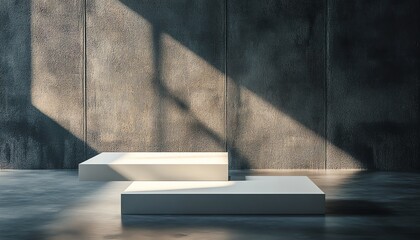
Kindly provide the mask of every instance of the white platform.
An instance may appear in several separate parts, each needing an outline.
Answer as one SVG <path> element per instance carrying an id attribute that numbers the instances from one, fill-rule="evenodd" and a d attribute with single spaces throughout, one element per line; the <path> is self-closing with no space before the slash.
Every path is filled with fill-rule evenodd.
<path id="1" fill-rule="evenodd" d="M 79 164 L 79 180 L 94 181 L 189 181 L 224 181 L 228 180 L 228 153 L 224 152 L 104 152 L 84 162 Z"/>
<path id="2" fill-rule="evenodd" d="M 308 177 L 302 176 L 252 176 L 240 181 L 203 181 L 199 182 L 189 181 L 182 181 L 166 182 L 162 181 L 150 182 L 133 182 L 121 195 L 121 208 L 122 214 L 324 214 L 325 210 L 325 195 Z"/>

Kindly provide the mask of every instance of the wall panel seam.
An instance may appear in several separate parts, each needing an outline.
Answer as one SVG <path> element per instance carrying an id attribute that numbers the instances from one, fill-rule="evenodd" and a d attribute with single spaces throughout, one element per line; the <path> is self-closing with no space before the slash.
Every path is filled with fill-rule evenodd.
<path id="1" fill-rule="evenodd" d="M 224 107 L 225 135 L 225 139 L 224 137 L 225 145 L 225 150 L 227 153 L 228 149 L 228 138 L 227 127 L 228 123 L 227 110 L 227 95 L 228 97 L 227 90 L 228 79 L 227 64 L 228 59 L 227 54 L 227 50 L 228 44 L 227 42 L 228 38 L 227 33 L 228 35 L 228 28 L 227 30 L 228 25 L 227 18 L 228 0 L 225 0 L 224 13 L 224 42 L 225 40 L 224 47 L 224 51 L 225 67 L 224 65 L 225 70 L 224 79 Z"/>
<path id="2" fill-rule="evenodd" d="M 324 66 L 325 70 L 324 85 L 324 169 L 327 169 L 328 153 L 327 155 L 328 147 L 328 84 L 330 75 L 329 68 L 330 70 L 329 61 L 329 29 L 330 25 L 329 12 L 329 0 L 325 0 L 324 27 L 325 27 L 324 32 L 325 30 L 324 55 Z"/>
<path id="3" fill-rule="evenodd" d="M 83 8 L 82 12 L 83 16 L 83 82 L 82 86 L 83 90 L 83 129 L 84 155 L 84 159 L 87 159 L 87 60 L 87 48 L 86 44 L 87 40 L 87 16 L 86 12 L 87 0 L 83 0 L 82 8 Z"/>

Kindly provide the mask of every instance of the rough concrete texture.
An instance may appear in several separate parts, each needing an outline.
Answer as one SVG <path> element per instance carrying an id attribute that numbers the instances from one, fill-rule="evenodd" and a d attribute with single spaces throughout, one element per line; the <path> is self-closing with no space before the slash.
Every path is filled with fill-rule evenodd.
<path id="1" fill-rule="evenodd" d="M 410 0 L 398 1 L 390 0 L 360 1 L 330 0 L 329 5 L 329 53 L 328 102 L 328 140 L 330 144 L 327 151 L 328 155 L 327 168 L 360 168 L 389 170 L 420 169 L 419 109 L 420 23 L 420 1 Z"/>
<path id="2" fill-rule="evenodd" d="M 155 0 L 88 0 L 85 10 L 84 0 L 62 1 L 14 1 L 0 0 L 0 168 L 73 168 L 86 157 L 83 150 L 87 148 L 88 156 L 104 151 L 230 151 L 230 168 L 359 168 L 393 170 L 407 170 L 420 169 L 420 139 L 419 22 L 420 1 L 414 0 L 262 0 Z M 85 26 L 82 18 L 87 10 L 87 42 L 83 37 Z M 87 47 L 87 62 L 83 61 Z M 84 70 L 88 71 L 85 83 Z"/>
<path id="3" fill-rule="evenodd" d="M 227 8 L 228 14 L 227 66 L 228 84 L 228 137 L 232 168 L 324 168 L 325 162 L 324 119 L 325 114 L 324 103 L 324 44 L 325 40 L 324 25 L 324 1 L 309 1 L 239 0 L 229 0 Z"/>
<path id="4" fill-rule="evenodd" d="M 220 71 L 224 68 L 224 1 L 205 0 L 201 1 L 122 1 L 115 0 L 98 1 L 88 1 L 87 13 L 87 56 L 88 144 L 98 151 L 223 151 L 225 144 L 225 90 L 224 74 Z"/>
<path id="5" fill-rule="evenodd" d="M 83 116 L 82 79 L 83 73 L 82 48 L 82 33 L 83 29 L 82 14 L 82 1 L 0 1 L 0 58 L 0 164 L 0 168 L 75 168 L 84 158 L 83 154 L 84 144 L 82 140 L 83 134 Z"/>

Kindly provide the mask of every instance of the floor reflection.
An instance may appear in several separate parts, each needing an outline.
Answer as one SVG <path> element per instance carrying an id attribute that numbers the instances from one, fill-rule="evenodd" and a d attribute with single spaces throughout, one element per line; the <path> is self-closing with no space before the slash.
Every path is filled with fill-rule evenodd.
<path id="1" fill-rule="evenodd" d="M 420 173 L 361 172 L 343 171 L 272 171 L 253 172 L 257 175 L 307 175 L 327 194 L 326 215 L 322 216 L 229 215 L 185 215 L 181 216 L 161 215 L 137 216 L 120 214 L 120 193 L 131 183 L 127 182 L 78 182 L 76 171 L 33 170 L 0 171 L 0 239 L 213 239 L 322 239 L 353 238 L 410 239 L 420 233 L 418 229 L 420 222 L 420 190 L 417 185 L 420 181 Z M 250 172 L 232 172 L 233 178 L 239 179 Z"/>

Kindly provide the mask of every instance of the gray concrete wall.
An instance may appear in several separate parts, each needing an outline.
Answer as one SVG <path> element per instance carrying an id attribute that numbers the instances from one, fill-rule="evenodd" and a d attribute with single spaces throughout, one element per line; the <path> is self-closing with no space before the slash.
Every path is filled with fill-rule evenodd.
<path id="1" fill-rule="evenodd" d="M 0 5 L 0 168 L 76 168 L 78 163 L 84 159 L 83 124 L 83 90 L 82 86 L 83 68 L 83 8 L 82 1 L 15 1 L 1 0 Z"/>
<path id="2" fill-rule="evenodd" d="M 203 0 L 199 1 L 138 1 L 98 0 L 88 2 L 87 15 L 87 130 L 87 143 L 98 151 L 223 151 L 225 147 L 225 113 L 224 109 L 225 97 L 225 80 L 223 72 L 218 69 L 224 69 L 224 1 Z"/>
<path id="3" fill-rule="evenodd" d="M 406 0 L 402 1 L 386 0 L 363 1 L 329 0 L 329 45 L 327 94 L 328 130 L 327 139 L 331 143 L 327 150 L 327 168 L 360 168 L 393 170 L 412 169 L 420 169 L 419 108 L 419 96 L 420 36 L 420 1 Z"/>
<path id="4" fill-rule="evenodd" d="M 393 170 L 420 170 L 419 107 L 419 2 L 415 0 L 353 0 L 249 0 L 137 1 L 133 0 L 13 1 L 1 0 L 0 6 L 0 168 L 72 168 L 88 157 L 103 151 L 229 151 L 231 169 L 246 168 L 359 168 Z"/>
<path id="5" fill-rule="evenodd" d="M 227 5 L 228 13 L 227 63 L 228 87 L 228 131 L 232 168 L 324 168 L 325 162 L 324 118 L 325 114 L 324 83 L 325 79 L 324 54 L 325 32 L 324 25 L 325 1 L 281 1 L 271 0 L 257 1 L 229 0 Z"/>

